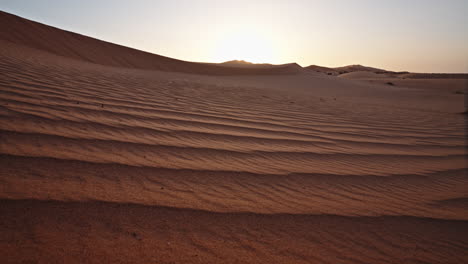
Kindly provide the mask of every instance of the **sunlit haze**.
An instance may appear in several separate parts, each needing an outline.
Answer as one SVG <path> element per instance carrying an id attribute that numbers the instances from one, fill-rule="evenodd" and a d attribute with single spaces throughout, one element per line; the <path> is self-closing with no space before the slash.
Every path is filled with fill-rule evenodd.
<path id="1" fill-rule="evenodd" d="M 331 67 L 358 64 L 398 71 L 403 70 L 418 72 L 468 72 L 468 1 L 286 1 L 137 1 L 93 0 L 73 1 L 54 0 L 44 1 L 14 0 L 0 0 L 0 9 L 23 17 L 60 28 L 119 44 L 182 60 L 205 62 L 222 62 L 232 60 L 244 60 L 256 63 L 269 63 L 278 64 L 295 62 L 305 67 L 312 64 Z"/>

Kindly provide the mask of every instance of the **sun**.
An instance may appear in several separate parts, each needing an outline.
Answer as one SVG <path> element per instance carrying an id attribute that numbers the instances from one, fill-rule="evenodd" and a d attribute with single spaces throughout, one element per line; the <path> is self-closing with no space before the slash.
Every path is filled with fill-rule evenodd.
<path id="1" fill-rule="evenodd" d="M 275 60 L 273 47 L 274 43 L 271 38 L 261 32 L 250 29 L 245 29 L 241 30 L 237 30 L 225 33 L 216 43 L 214 48 L 213 61 L 216 62 L 223 62 L 233 60 L 243 60 L 254 63 L 271 63 Z"/>

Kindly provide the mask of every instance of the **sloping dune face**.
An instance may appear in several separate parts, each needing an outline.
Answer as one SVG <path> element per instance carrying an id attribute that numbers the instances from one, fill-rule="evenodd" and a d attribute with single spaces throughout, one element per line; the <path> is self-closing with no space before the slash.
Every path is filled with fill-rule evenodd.
<path id="1" fill-rule="evenodd" d="M 106 66 L 81 57 L 66 56 L 43 48 L 47 40 L 21 43 L 11 37 L 14 33 L 2 26 L 0 46 L 0 227 L 1 237 L 0 258 L 3 263 L 104 263 L 113 262 L 136 263 L 466 263 L 468 247 L 468 182 L 464 135 L 465 116 L 423 104 L 418 108 L 355 102 L 353 98 L 321 98 L 312 81 L 310 90 L 293 93 L 294 87 L 284 91 L 251 85 L 247 87 L 230 85 L 229 79 L 166 73 L 160 71 L 123 68 L 127 64 Z M 415 91 L 408 97 L 408 89 L 391 90 L 394 97 L 415 98 Z M 449 94 L 440 104 L 459 104 L 462 97 Z M 24 31 L 14 38 L 35 39 L 31 32 Z M 346 85 L 346 80 L 336 80 L 349 94 L 354 84 Z M 121 50 L 115 58 L 131 56 Z M 2 14 L 1 20 L 9 19 L 9 15 Z"/>
<path id="2" fill-rule="evenodd" d="M 182 72 L 200 74 L 223 75 L 242 74 L 246 75 L 253 74 L 287 74 L 296 73 L 302 70 L 292 65 L 286 65 L 273 68 L 258 68 L 249 70 L 239 67 L 228 68 L 216 65 L 203 64 L 178 60 L 137 50 L 103 41 L 74 33 L 62 30 L 22 18 L 0 11 L 0 25 L 1 23 L 0 34 L 2 39 L 17 44 L 29 46 L 55 54 L 66 57 L 104 65 L 120 67 L 157 70 L 176 72 Z"/>

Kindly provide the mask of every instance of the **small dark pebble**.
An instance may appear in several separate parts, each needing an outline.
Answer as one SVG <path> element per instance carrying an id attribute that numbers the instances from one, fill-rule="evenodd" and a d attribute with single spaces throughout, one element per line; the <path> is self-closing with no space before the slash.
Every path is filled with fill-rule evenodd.
<path id="1" fill-rule="evenodd" d="M 138 240 L 143 240 L 141 238 L 137 233 L 133 232 L 131 234 L 134 238 Z"/>

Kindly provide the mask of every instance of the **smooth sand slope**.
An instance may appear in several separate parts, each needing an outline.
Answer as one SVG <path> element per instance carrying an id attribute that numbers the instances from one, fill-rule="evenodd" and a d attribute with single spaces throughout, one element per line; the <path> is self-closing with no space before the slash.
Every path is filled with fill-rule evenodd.
<path id="1" fill-rule="evenodd" d="M 272 73 L 258 75 L 257 68 L 238 68 L 182 62 L 110 44 L 0 13 L 0 43 L 0 258 L 2 263 L 401 263 L 468 263 L 468 184 L 465 141 L 464 95 L 451 92 L 463 84 L 453 82 L 456 87 L 390 86 L 384 83 L 352 80 L 305 71 Z M 95 57 L 88 51 L 105 50 L 105 55 Z"/>
<path id="2" fill-rule="evenodd" d="M 3 26 L 0 29 L 0 34 L 4 40 L 17 44 L 29 46 L 49 52 L 58 55 L 104 65 L 132 68 L 182 72 L 190 73 L 220 75 L 241 74 L 282 74 L 286 73 L 297 72 L 297 68 L 286 65 L 273 68 L 261 68 L 253 70 L 248 70 L 241 68 L 227 68 L 216 65 L 204 64 L 182 61 L 125 47 L 63 30 L 28 20 L 0 11 L 0 22 Z"/>

